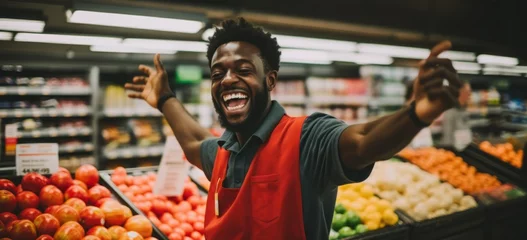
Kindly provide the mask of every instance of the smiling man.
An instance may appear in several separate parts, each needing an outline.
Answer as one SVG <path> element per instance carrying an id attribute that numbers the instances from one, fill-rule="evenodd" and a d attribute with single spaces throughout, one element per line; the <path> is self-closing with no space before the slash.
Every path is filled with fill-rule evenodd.
<path id="1" fill-rule="evenodd" d="M 210 64 L 212 85 L 211 92 L 214 106 L 226 131 L 220 138 L 214 138 L 187 113 L 180 101 L 175 98 L 169 86 L 166 73 L 157 54 L 154 58 L 155 69 L 142 65 L 138 68 L 149 76 L 136 76 L 131 83 L 125 84 L 126 88 L 134 91 L 128 96 L 143 99 L 164 114 L 190 162 L 203 170 L 211 181 L 205 219 L 205 235 L 207 239 L 219 240 L 228 239 L 328 239 L 338 185 L 362 181 L 369 176 L 375 161 L 389 158 L 407 145 L 418 132 L 446 110 L 457 104 L 460 82 L 450 60 L 436 57 L 443 51 L 450 48 L 450 42 L 443 42 L 432 49 L 430 56 L 419 63 L 420 69 L 414 88 L 414 102 L 404 109 L 369 123 L 350 126 L 326 114 L 316 113 L 309 116 L 296 118 L 288 116 L 280 104 L 270 99 L 270 94 L 279 78 L 280 53 L 276 38 L 242 19 L 223 21 L 210 40 L 207 55 Z M 443 84 L 444 79 L 450 84 Z"/>

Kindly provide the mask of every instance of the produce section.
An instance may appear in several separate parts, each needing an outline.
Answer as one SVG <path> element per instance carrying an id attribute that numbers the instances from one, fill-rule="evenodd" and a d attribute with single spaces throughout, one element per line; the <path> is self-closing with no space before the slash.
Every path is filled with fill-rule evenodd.
<path id="1" fill-rule="evenodd" d="M 483 151 L 517 168 L 521 168 L 523 164 L 523 150 L 515 150 L 512 144 L 508 143 L 505 143 L 493 145 L 489 141 L 484 141 L 479 144 L 479 148 Z"/>

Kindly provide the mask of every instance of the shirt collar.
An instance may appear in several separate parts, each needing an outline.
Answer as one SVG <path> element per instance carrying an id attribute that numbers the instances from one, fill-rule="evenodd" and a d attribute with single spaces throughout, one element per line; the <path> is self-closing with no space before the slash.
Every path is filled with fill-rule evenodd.
<path id="1" fill-rule="evenodd" d="M 266 142 L 269 138 L 271 133 L 282 118 L 285 113 L 284 108 L 277 102 L 273 100 L 271 103 L 270 111 L 264 119 L 262 123 L 255 133 L 250 137 L 254 136 L 258 138 L 263 142 Z M 233 144 L 237 142 L 236 136 L 234 132 L 226 130 L 218 140 L 218 145 L 221 147 L 227 148 Z"/>

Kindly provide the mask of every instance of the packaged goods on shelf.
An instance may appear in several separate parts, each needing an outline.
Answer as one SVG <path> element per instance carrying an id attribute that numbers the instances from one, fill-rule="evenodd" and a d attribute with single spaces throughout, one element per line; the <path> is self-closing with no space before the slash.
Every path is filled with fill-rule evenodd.
<path id="1" fill-rule="evenodd" d="M 118 234 L 127 234 L 138 235 L 142 239 L 153 237 L 160 238 L 160 231 L 149 222 L 148 218 L 140 214 L 124 202 L 119 201 L 115 191 L 109 187 L 104 181 L 100 181 L 99 174 L 96 168 L 90 165 L 83 165 L 72 174 L 63 168 L 49 176 L 44 176 L 37 173 L 29 173 L 23 176 L 11 177 L 0 179 L 3 187 L 0 191 L 3 200 L 1 213 L 3 222 L 2 226 L 12 224 L 10 228 L 3 233 L 11 239 L 35 239 L 44 235 L 43 239 L 62 239 L 71 238 L 80 239 L 88 235 L 93 235 L 105 239 L 109 239 Z"/>
<path id="2" fill-rule="evenodd" d="M 468 209 L 478 205 L 472 196 L 464 195 L 462 190 L 455 188 L 448 183 L 441 183 L 438 177 L 422 170 L 418 166 L 409 163 L 391 160 L 376 163 L 375 167 L 370 176 L 365 182 L 373 187 L 373 191 L 383 199 L 385 199 L 392 203 L 394 207 L 403 210 L 413 218 L 418 221 L 437 217 Z"/>
<path id="3" fill-rule="evenodd" d="M 153 108 L 144 101 L 139 99 L 134 99 L 128 98 L 127 93 L 123 86 L 117 85 L 108 85 L 105 89 L 103 107 L 103 111 L 104 115 L 109 116 L 118 116 L 125 115 L 123 116 L 131 115 L 129 116 L 138 115 L 147 115 L 162 116 L 157 109 Z"/>
<path id="4" fill-rule="evenodd" d="M 275 87 L 271 93 L 271 98 L 278 101 L 282 104 L 287 104 L 302 105 L 306 103 L 306 95 L 304 81 L 302 80 L 289 80 L 287 81 L 278 81 Z"/>
<path id="5" fill-rule="evenodd" d="M 483 151 L 503 161 L 508 163 L 517 168 L 521 168 L 523 163 L 523 150 L 515 150 L 511 143 L 503 143 L 494 145 L 487 141 L 484 141 L 479 144 L 479 148 Z"/>
<path id="6" fill-rule="evenodd" d="M 84 154 L 85 155 L 60 157 L 59 160 L 59 166 L 60 166 L 66 169 L 71 172 L 73 172 L 82 165 L 87 164 L 92 165 L 96 165 L 96 159 L 92 156 L 91 156 Z"/>
<path id="7" fill-rule="evenodd" d="M 163 139 L 159 130 L 159 127 L 157 123 L 151 120 L 145 120 L 133 119 L 128 122 L 131 129 L 135 138 L 136 145 L 140 147 L 150 146 L 152 145 L 159 144 Z"/>
<path id="8" fill-rule="evenodd" d="M 355 79 L 333 78 L 325 78 L 309 77 L 306 81 L 306 85 L 309 92 L 310 100 L 311 104 L 322 105 L 367 105 L 370 92 L 369 83 L 364 79 Z"/>

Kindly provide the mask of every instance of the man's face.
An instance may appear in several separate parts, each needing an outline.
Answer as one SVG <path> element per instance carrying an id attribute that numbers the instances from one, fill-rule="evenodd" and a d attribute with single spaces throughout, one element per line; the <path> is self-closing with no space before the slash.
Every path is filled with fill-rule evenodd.
<path id="1" fill-rule="evenodd" d="M 255 130 L 259 122 L 263 117 L 266 109 L 270 102 L 269 93 L 270 87 L 266 84 L 274 84 L 274 75 L 271 76 L 272 80 L 265 74 L 264 65 L 259 54 L 259 49 L 250 43 L 242 42 L 230 42 L 218 47 L 211 60 L 211 77 L 212 83 L 211 92 L 213 101 L 216 111 L 219 115 L 219 119 L 222 126 L 231 131 L 240 132 Z"/>
<path id="2" fill-rule="evenodd" d="M 470 101 L 471 92 L 471 88 L 470 84 L 464 84 L 462 88 L 460 90 L 459 97 L 459 101 L 461 106 L 467 106 L 469 101 Z"/>

